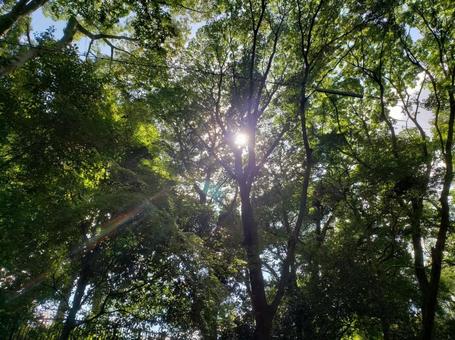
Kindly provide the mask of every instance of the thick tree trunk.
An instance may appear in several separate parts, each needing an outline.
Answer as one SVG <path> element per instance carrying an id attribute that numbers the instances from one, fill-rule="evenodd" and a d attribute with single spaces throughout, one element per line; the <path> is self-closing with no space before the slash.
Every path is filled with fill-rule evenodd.
<path id="1" fill-rule="evenodd" d="M 255 339 L 270 339 L 271 337 L 273 316 L 266 298 L 264 281 L 260 256 L 258 232 L 256 222 L 254 218 L 253 210 L 250 199 L 250 187 L 246 184 L 240 185 L 241 207 L 241 214 L 244 236 L 244 245 L 247 255 L 247 260 L 251 289 L 251 299 L 253 307 L 253 311 L 256 324 L 254 336 Z"/>
<path id="2" fill-rule="evenodd" d="M 18 19 L 31 13 L 37 9 L 45 4 L 49 0 L 34 0 L 30 1 L 24 0 L 19 0 L 13 7 L 9 12 L 4 14 L 0 16 L 0 36 L 6 32 L 16 23 Z"/>
<path id="3" fill-rule="evenodd" d="M 390 328 L 390 324 L 388 320 L 384 317 L 381 320 L 382 329 L 383 333 L 383 339 L 385 340 L 389 340 L 391 339 Z"/>
<path id="4" fill-rule="evenodd" d="M 254 333 L 254 339 L 259 340 L 266 340 L 271 339 L 272 333 L 272 317 L 270 316 L 256 321 L 256 325 Z"/>

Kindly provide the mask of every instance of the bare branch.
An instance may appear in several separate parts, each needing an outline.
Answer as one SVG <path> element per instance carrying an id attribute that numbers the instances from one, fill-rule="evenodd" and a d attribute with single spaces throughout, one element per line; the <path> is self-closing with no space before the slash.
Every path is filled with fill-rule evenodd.
<path id="1" fill-rule="evenodd" d="M 103 40 L 107 39 L 120 40 L 125 40 L 129 41 L 138 42 L 139 40 L 135 38 L 129 36 L 121 35 L 115 35 L 103 33 L 93 33 L 89 31 L 89 30 L 85 28 L 78 22 L 77 23 L 77 30 L 91 39 L 94 40 L 98 40 L 102 39 Z"/>
<path id="2" fill-rule="evenodd" d="M 256 167 L 255 172 L 251 175 L 253 176 L 259 172 L 260 170 L 264 165 L 268 158 L 278 145 L 281 141 L 285 133 L 289 130 L 290 126 L 289 122 L 287 122 L 273 142 L 271 143 Z"/>
<path id="3" fill-rule="evenodd" d="M 12 72 L 16 69 L 24 64 L 28 61 L 46 51 L 46 48 L 41 46 L 35 46 L 37 47 L 32 47 L 24 51 L 13 57 L 9 63 L 4 66 L 0 67 L 0 77 L 8 74 Z M 71 17 L 68 22 L 64 30 L 63 37 L 52 46 L 55 50 L 61 49 L 69 44 L 73 40 L 74 36 L 77 31 L 77 22 L 75 18 Z"/>
<path id="4" fill-rule="evenodd" d="M 364 97 L 363 94 L 347 91 L 332 89 L 325 89 L 318 87 L 314 88 L 314 91 L 327 94 L 331 94 L 341 96 L 352 97 L 356 98 L 360 98 L 362 99 Z"/>

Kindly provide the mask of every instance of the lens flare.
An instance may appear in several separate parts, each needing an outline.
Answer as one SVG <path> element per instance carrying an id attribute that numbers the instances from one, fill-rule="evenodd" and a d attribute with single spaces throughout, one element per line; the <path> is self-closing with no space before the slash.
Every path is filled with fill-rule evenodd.
<path id="1" fill-rule="evenodd" d="M 239 147 L 243 147 L 247 145 L 249 139 L 247 134 L 242 132 L 239 132 L 235 135 L 234 140 L 234 144 Z"/>

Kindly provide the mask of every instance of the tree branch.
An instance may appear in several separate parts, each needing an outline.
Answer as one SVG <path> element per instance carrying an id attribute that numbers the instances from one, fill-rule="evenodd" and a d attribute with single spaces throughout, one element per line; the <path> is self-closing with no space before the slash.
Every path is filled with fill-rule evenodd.
<path id="1" fill-rule="evenodd" d="M 42 46 L 36 46 L 21 52 L 12 58 L 9 64 L 7 64 L 4 66 L 0 67 L 0 77 L 9 74 L 22 65 L 46 51 L 46 47 Z M 53 45 L 53 49 L 61 49 L 69 44 L 73 40 L 74 36 L 77 31 L 77 22 L 75 18 L 71 17 L 68 22 L 64 30 L 63 37 Z"/>
<path id="2" fill-rule="evenodd" d="M 0 36 L 7 32 L 20 18 L 29 14 L 45 4 L 49 0 L 33 0 L 27 3 L 28 0 L 19 0 L 13 7 L 9 12 L 0 16 Z"/>

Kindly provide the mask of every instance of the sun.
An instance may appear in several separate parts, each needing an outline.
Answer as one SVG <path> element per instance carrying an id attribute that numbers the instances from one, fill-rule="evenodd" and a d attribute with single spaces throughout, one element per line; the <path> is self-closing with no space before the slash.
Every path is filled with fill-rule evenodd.
<path id="1" fill-rule="evenodd" d="M 248 143 L 248 139 L 249 139 L 247 134 L 242 132 L 239 132 L 235 134 L 234 139 L 234 144 L 238 146 L 239 147 L 243 147 L 247 145 Z"/>

